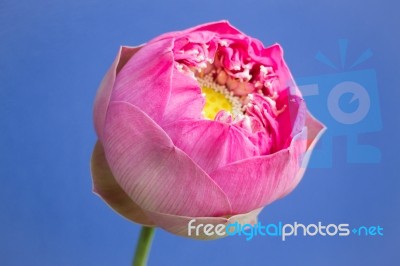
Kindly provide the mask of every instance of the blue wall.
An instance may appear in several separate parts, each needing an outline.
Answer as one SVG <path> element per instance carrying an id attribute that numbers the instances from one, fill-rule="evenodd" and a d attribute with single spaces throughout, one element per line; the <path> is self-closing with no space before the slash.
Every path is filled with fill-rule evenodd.
<path id="1" fill-rule="evenodd" d="M 317 84 L 320 90 L 318 95 L 306 97 L 310 107 L 329 127 L 328 131 L 302 182 L 293 193 L 265 208 L 260 217 L 261 222 L 344 223 L 355 226 L 378 225 L 384 227 L 384 237 L 293 237 L 284 242 L 277 238 L 258 237 L 248 242 L 239 237 L 204 242 L 184 239 L 157 229 L 149 265 L 398 265 L 400 257 L 398 250 L 400 201 L 398 172 L 399 152 L 400 43 L 397 37 L 400 21 L 395 1 L 294 1 L 169 1 L 103 1 L 20 1 L 2 0 L 0 5 L 0 265 L 129 265 L 140 227 L 125 220 L 111 211 L 91 190 L 89 159 L 96 138 L 92 124 L 92 104 L 99 82 L 112 62 L 119 46 L 140 44 L 163 32 L 186 28 L 204 22 L 226 19 L 246 33 L 260 39 L 266 44 L 281 43 L 285 50 L 285 57 L 300 85 Z M 360 83 L 370 97 L 370 111 L 361 125 L 356 124 L 344 127 L 327 113 L 328 94 L 332 87 L 345 80 Z M 363 99 L 357 97 L 351 102 L 352 94 L 343 96 L 337 106 L 346 112 L 355 112 Z M 342 67 L 338 40 L 348 40 L 346 63 Z M 373 56 L 351 69 L 351 64 L 368 48 Z M 336 69 L 314 59 L 319 51 L 332 61 Z M 356 141 L 367 146 L 355 145 Z"/>

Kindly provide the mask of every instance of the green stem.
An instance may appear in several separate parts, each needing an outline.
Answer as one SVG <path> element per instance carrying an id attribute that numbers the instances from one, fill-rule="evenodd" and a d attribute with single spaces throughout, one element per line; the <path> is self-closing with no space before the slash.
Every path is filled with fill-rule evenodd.
<path id="1" fill-rule="evenodd" d="M 151 245 L 155 230 L 155 229 L 156 228 L 143 226 L 141 230 L 137 245 L 134 259 L 132 265 L 135 266 L 146 266 L 149 253 L 151 246 Z"/>

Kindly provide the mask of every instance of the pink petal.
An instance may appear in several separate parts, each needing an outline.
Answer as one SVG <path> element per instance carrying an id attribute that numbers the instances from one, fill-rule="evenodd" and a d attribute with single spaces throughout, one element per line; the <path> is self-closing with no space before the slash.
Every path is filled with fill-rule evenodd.
<path id="1" fill-rule="evenodd" d="M 308 112 L 307 113 L 305 124 L 307 125 L 308 131 L 307 139 L 308 139 L 307 145 L 307 149 L 308 151 L 312 151 L 318 141 L 326 130 L 326 126 L 319 121 Z"/>
<path id="2" fill-rule="evenodd" d="M 221 216 L 230 212 L 230 204 L 223 192 L 208 175 L 191 160 L 187 155 L 174 145 L 166 133 L 145 113 L 135 106 L 125 102 L 112 102 L 109 107 L 105 126 L 103 143 L 108 163 L 118 183 L 130 198 L 143 209 L 168 214 L 194 216 Z"/>
<path id="3" fill-rule="evenodd" d="M 140 50 L 134 56 L 121 70 L 116 78 L 114 88 L 111 99 L 111 101 L 121 101 L 128 102 L 136 106 L 156 121 L 161 121 L 163 115 L 171 92 L 171 77 L 174 66 L 174 62 L 172 50 L 173 44 L 173 40 L 168 40 L 147 44 Z"/>
<path id="4" fill-rule="evenodd" d="M 133 202 L 125 192 L 120 187 L 113 176 L 106 160 L 103 148 L 100 142 L 97 142 L 94 148 L 91 160 L 91 172 L 93 180 L 93 191 L 97 194 L 114 210 L 126 218 L 137 223 L 148 226 L 154 226 L 154 223 L 150 220 L 139 206 Z"/>
<path id="5" fill-rule="evenodd" d="M 296 85 L 291 73 L 284 59 L 284 53 L 282 48 L 279 44 L 275 44 L 271 46 L 266 48 L 262 52 L 261 63 L 263 59 L 264 60 L 270 60 L 273 62 L 272 65 L 274 69 L 275 73 L 279 77 L 278 93 L 280 93 L 284 90 L 290 88 L 292 94 L 301 97 L 301 93 Z"/>
<path id="6" fill-rule="evenodd" d="M 171 93 L 168 104 L 167 104 L 163 120 L 161 125 L 165 125 L 179 120 L 188 119 L 200 119 L 202 116 L 201 112 L 204 106 L 205 101 L 201 94 L 201 90 L 199 86 L 197 81 L 192 77 L 175 69 L 172 75 L 172 86 Z"/>
<path id="7" fill-rule="evenodd" d="M 299 182 L 304 172 L 310 154 L 314 146 L 324 129 L 323 125 L 308 115 L 306 127 L 298 134 L 293 139 L 289 148 L 280 151 L 270 155 L 256 157 L 237 162 L 223 167 L 210 174 L 210 175 L 226 194 L 231 202 L 233 213 L 243 213 L 262 207 L 283 196 L 293 189 Z M 308 130 L 312 131 L 307 136 Z"/>
<path id="8" fill-rule="evenodd" d="M 326 128 L 322 123 L 316 120 L 308 111 L 306 116 L 307 134 L 307 148 L 306 152 L 302 156 L 301 165 L 299 170 L 289 186 L 284 190 L 282 194 L 279 198 L 281 198 L 285 196 L 293 190 L 298 184 L 301 180 L 307 167 L 310 157 L 314 148 L 316 144 L 323 134 L 325 132 Z"/>
<path id="9" fill-rule="evenodd" d="M 217 33 L 215 32 L 204 31 L 200 32 L 192 32 L 184 35 L 180 38 L 175 40 L 174 46 L 174 50 L 176 51 L 185 50 L 191 50 L 187 48 L 198 48 L 203 46 L 199 45 L 200 44 L 207 44 L 207 43 L 216 41 L 216 37 Z M 176 54 L 176 60 L 179 60 L 179 56 L 184 56 L 186 55 L 182 55 Z"/>
<path id="10" fill-rule="evenodd" d="M 124 46 L 120 48 L 117 56 L 112 65 L 103 79 L 98 90 L 95 100 L 94 105 L 94 122 L 97 135 L 100 136 L 102 135 L 107 108 L 109 103 L 115 80 L 116 75 L 120 70 L 126 63 L 141 47 L 124 47 Z"/>
<path id="11" fill-rule="evenodd" d="M 173 234 L 196 239 L 203 240 L 209 240 L 221 238 L 227 235 L 219 236 L 215 234 L 211 236 L 204 234 L 204 230 L 198 230 L 199 234 L 197 236 L 195 230 L 191 230 L 191 234 L 188 236 L 188 225 L 191 220 L 195 218 L 195 222 L 191 223 L 194 227 L 200 224 L 210 224 L 216 226 L 220 224 L 226 225 L 237 222 L 240 224 L 249 224 L 253 225 L 257 223 L 257 215 L 261 212 L 262 208 L 260 208 L 247 213 L 232 216 L 228 218 L 224 217 L 195 217 L 172 215 L 154 212 L 146 211 L 146 215 L 152 219 L 152 220 L 157 221 L 157 225 L 167 231 Z M 200 229 L 204 229 L 201 226 Z"/>
<path id="12" fill-rule="evenodd" d="M 235 127 L 228 124 L 209 120 L 197 120 L 195 121 L 180 121 L 164 127 L 165 130 L 171 138 L 176 146 L 181 149 L 206 172 L 209 173 L 222 166 L 236 161 L 259 155 L 257 147 L 242 133 Z"/>
<path id="13" fill-rule="evenodd" d="M 208 31 L 227 34 L 234 34 L 243 35 L 243 33 L 230 24 L 228 20 L 223 20 L 221 21 L 208 23 L 186 30 L 189 31 Z"/>
<path id="14" fill-rule="evenodd" d="M 304 127 L 307 114 L 307 110 L 305 102 L 302 98 L 296 95 L 292 95 L 290 89 L 285 89 L 287 90 L 282 91 L 277 101 L 279 108 L 283 110 L 276 119 L 278 123 L 279 141 L 275 145 L 274 151 L 280 150 L 286 148 L 290 145 L 291 141 L 295 135 L 297 135 Z"/>
<path id="15" fill-rule="evenodd" d="M 178 38 L 183 37 L 188 34 L 192 32 L 198 32 L 203 31 L 212 33 L 214 32 L 218 34 L 222 33 L 227 34 L 237 34 L 241 35 L 244 33 L 242 33 L 237 29 L 231 25 L 228 21 L 224 20 L 221 21 L 208 23 L 196 26 L 185 30 L 166 33 L 159 36 L 152 40 L 151 42 L 162 40 L 169 38 Z"/>

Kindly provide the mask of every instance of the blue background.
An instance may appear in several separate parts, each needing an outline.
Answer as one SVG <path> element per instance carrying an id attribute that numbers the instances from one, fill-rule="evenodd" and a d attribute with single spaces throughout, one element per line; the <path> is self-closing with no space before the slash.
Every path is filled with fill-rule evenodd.
<path id="1" fill-rule="evenodd" d="M 333 141 L 333 162 L 331 167 L 308 169 L 304 179 L 293 193 L 265 208 L 259 218 L 265 224 L 270 222 L 335 223 L 348 223 L 353 226 L 368 225 L 384 226 L 384 237 L 293 237 L 284 242 L 277 238 L 258 237 L 248 242 L 238 236 L 215 241 L 196 241 L 175 236 L 157 229 L 149 265 L 399 265 L 399 211 L 400 201 L 399 184 L 399 139 L 400 60 L 398 30 L 400 23 L 398 13 L 399 7 L 395 1 L 217 1 L 123 1 L 21 1 L 1 0 L 0 5 L 0 265 L 129 265 L 140 227 L 121 218 L 92 193 L 89 160 L 96 138 L 92 124 L 92 104 L 98 85 L 114 58 L 121 44 L 134 45 L 140 44 L 164 32 L 182 29 L 213 20 L 229 19 L 234 26 L 268 44 L 279 42 L 285 48 L 285 57 L 295 77 L 315 76 L 337 72 L 315 60 L 314 55 L 320 50 L 335 62 L 339 62 L 338 40 L 345 37 L 349 42 L 348 59 L 353 62 L 364 50 L 371 48 L 374 56 L 356 69 L 375 69 L 379 96 L 380 129 L 359 135 L 360 141 L 377 147 L 380 151 L 380 161 L 373 163 L 348 163 L 346 159 L 346 135 L 335 137 Z"/>

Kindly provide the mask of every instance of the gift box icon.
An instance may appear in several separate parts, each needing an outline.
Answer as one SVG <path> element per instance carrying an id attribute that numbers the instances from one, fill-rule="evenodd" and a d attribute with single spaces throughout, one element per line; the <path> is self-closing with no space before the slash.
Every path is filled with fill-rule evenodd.
<path id="1" fill-rule="evenodd" d="M 295 78 L 309 108 L 314 115 L 327 126 L 328 129 L 315 150 L 313 158 L 310 166 L 316 168 L 323 168 L 332 167 L 333 157 L 333 138 L 340 136 L 346 136 L 346 163 L 379 163 L 381 157 L 380 150 L 376 147 L 371 145 L 359 143 L 359 136 L 366 133 L 379 132 L 382 128 L 382 122 L 380 112 L 376 73 L 374 69 L 351 70 L 372 56 L 371 50 L 367 50 L 348 68 L 345 67 L 346 54 L 348 41 L 343 39 L 339 43 L 341 63 L 342 68 L 340 69 L 327 58 L 323 53 L 319 52 L 315 55 L 317 60 L 335 69 L 335 73 L 306 77 Z"/>

